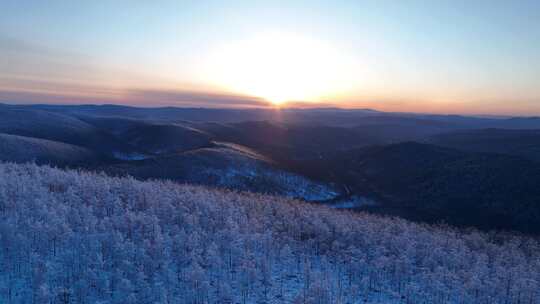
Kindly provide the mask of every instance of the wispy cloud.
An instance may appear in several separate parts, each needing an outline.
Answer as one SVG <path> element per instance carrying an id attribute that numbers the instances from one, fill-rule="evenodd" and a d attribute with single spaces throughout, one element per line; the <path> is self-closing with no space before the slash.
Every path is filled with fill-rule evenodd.
<path id="1" fill-rule="evenodd" d="M 87 81 L 99 73 L 100 68 L 94 64 L 89 56 L 85 55 L 56 49 L 32 43 L 27 41 L 4 36 L 0 36 L 0 77 L 18 79 L 16 78 L 52 80 L 63 80 L 78 79 Z"/>
<path id="2" fill-rule="evenodd" d="M 143 104 L 147 103 L 151 104 L 170 105 L 196 106 L 215 107 L 221 107 L 225 106 L 230 107 L 266 107 L 271 105 L 266 101 L 260 98 L 248 96 L 227 93 L 213 92 L 190 91 L 174 90 L 129 90 L 126 98 L 130 101 L 137 104 Z"/>
<path id="3" fill-rule="evenodd" d="M 66 93 L 60 91 L 56 92 L 12 90 L 0 89 L 0 102 L 15 104 L 32 104 L 36 103 L 59 104 L 110 104 L 108 103 L 145 106 L 172 106 L 228 108 L 265 107 L 271 106 L 268 102 L 259 98 L 240 95 L 212 92 L 193 91 L 149 90 L 140 90 L 136 89 L 128 90 L 120 90 L 97 88 L 81 88 L 77 93 L 71 90 Z"/>
<path id="4" fill-rule="evenodd" d="M 153 77 L 141 75 L 108 66 L 104 67 L 98 64 L 89 56 L 42 46 L 26 41 L 0 35 L 0 102 L 11 103 L 31 103 L 76 104 L 91 103 L 95 104 L 112 103 L 146 106 L 244 107 L 268 107 L 269 103 L 259 98 L 207 89 L 192 89 L 193 85 L 184 85 Z M 164 84 L 168 89 L 162 89 Z M 182 89 L 170 89 L 177 87 Z"/>
<path id="5" fill-rule="evenodd" d="M 307 108 L 331 108 L 336 107 L 336 103 L 324 102 L 315 102 L 295 101 L 288 101 L 283 105 L 289 108 L 300 108 L 298 109 Z"/>

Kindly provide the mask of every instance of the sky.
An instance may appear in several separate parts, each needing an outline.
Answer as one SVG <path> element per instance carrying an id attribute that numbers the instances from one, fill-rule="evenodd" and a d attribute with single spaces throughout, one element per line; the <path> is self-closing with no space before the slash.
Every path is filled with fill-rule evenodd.
<path id="1" fill-rule="evenodd" d="M 477 114 L 540 115 L 540 0 L 415 1 L 158 1 L 44 1 L 4 0 L 0 3 L 0 103 L 113 103 L 143 106 L 250 107 L 317 107 L 370 108 L 388 111 Z"/>

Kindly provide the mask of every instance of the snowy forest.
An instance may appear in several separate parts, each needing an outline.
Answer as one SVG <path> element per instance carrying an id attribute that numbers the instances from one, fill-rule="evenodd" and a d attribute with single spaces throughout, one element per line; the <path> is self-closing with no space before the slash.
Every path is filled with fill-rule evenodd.
<path id="1" fill-rule="evenodd" d="M 318 303 L 518 303 L 529 304 L 540 303 L 540 242 L 532 237 L 412 223 L 406 220 L 335 209 L 279 197 L 211 189 L 206 187 L 181 185 L 165 181 L 138 181 L 132 178 L 109 177 L 103 174 L 69 171 L 31 164 L 20 165 L 5 163 L 0 165 L 0 303 L 102 303 Z"/>

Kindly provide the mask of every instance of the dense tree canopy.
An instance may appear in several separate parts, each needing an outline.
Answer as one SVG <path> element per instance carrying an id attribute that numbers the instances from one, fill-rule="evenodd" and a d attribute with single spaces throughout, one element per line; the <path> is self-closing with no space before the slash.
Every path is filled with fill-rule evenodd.
<path id="1" fill-rule="evenodd" d="M 540 303 L 540 244 L 536 239 L 516 235 L 485 233 L 410 223 L 404 220 L 335 210 L 322 206 L 269 196 L 213 190 L 205 187 L 183 186 L 168 182 L 142 182 L 129 178 L 113 178 L 100 174 L 66 171 L 33 165 L 0 164 L 0 303 L 365 303 Z"/>

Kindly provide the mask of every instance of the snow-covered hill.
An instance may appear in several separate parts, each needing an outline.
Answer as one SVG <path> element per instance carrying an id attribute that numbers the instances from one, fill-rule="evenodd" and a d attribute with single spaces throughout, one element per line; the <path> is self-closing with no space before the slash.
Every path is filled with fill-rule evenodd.
<path id="1" fill-rule="evenodd" d="M 0 158 L 5 161 L 20 162 L 25 162 L 34 161 L 38 163 L 53 164 L 76 164 L 92 162 L 96 160 L 98 156 L 93 152 L 85 148 L 77 146 L 54 141 L 29 137 L 5 134 L 0 133 Z"/>
<path id="2" fill-rule="evenodd" d="M 321 201 L 333 199 L 338 195 L 338 190 L 328 184 L 317 182 L 302 176 L 282 169 L 272 160 L 246 147 L 235 144 L 220 142 L 214 142 L 212 147 L 196 149 L 185 152 L 151 158 L 138 161 L 126 162 L 104 167 L 105 171 L 115 175 L 128 175 L 142 179 L 169 179 L 180 183 L 199 184 L 243 191 L 274 194 L 311 201 Z"/>
<path id="3" fill-rule="evenodd" d="M 3 105 L 0 104 L 0 133 L 50 140 L 84 147 L 94 151 L 110 155 L 114 152 L 120 152 L 124 153 L 131 152 L 132 147 L 120 141 L 112 135 L 77 118 L 61 114 L 29 108 Z"/>
<path id="4" fill-rule="evenodd" d="M 405 303 L 540 303 L 540 246 L 537 240 L 519 236 L 486 234 L 473 231 L 462 232 L 446 227 L 434 227 L 410 223 L 404 220 L 348 212 L 277 197 L 212 190 L 204 187 L 182 186 L 167 182 L 142 182 L 127 178 L 112 178 L 104 175 L 54 169 L 32 165 L 0 164 L 0 303 Z"/>

